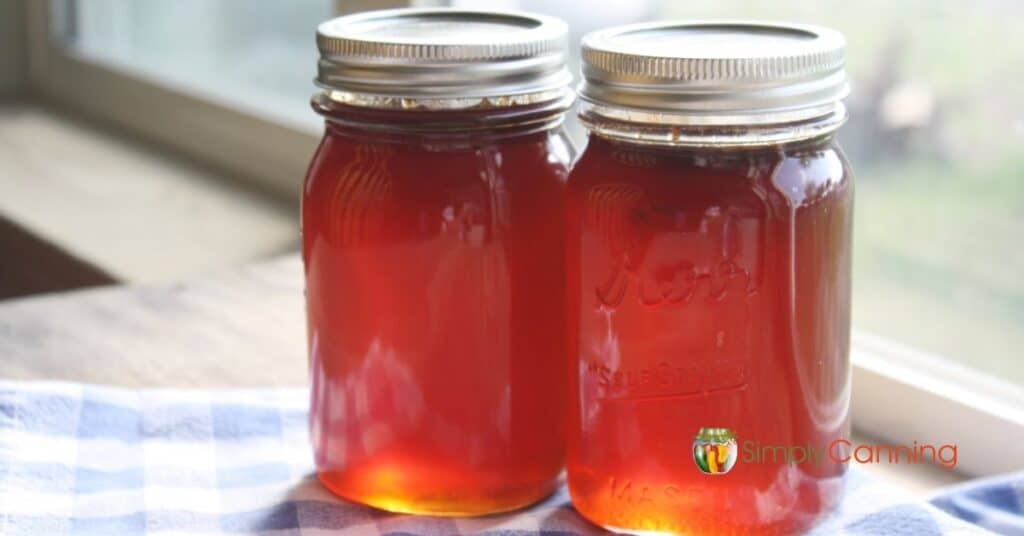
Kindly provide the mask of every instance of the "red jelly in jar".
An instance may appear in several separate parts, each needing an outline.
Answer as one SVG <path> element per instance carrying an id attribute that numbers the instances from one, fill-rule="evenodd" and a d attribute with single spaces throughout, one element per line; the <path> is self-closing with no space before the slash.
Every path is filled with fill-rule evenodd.
<path id="1" fill-rule="evenodd" d="M 558 20 L 530 15 L 429 9 L 374 12 L 331 20 L 317 30 L 321 57 L 318 81 L 325 91 L 314 98 L 314 108 L 326 118 L 326 132 L 309 170 L 301 202 L 311 376 L 311 433 L 319 479 L 333 492 L 348 499 L 390 511 L 442 515 L 484 514 L 523 507 L 553 492 L 564 461 L 565 327 L 564 192 L 572 151 L 560 124 L 573 97 L 566 65 L 566 26 Z"/>
<path id="2" fill-rule="evenodd" d="M 581 118 L 591 132 L 589 143 L 570 175 L 567 206 L 567 291 L 569 296 L 570 412 L 568 435 L 568 479 L 573 505 L 589 520 L 615 531 L 675 534 L 788 534 L 809 527 L 839 501 L 844 471 L 837 441 L 848 437 L 852 174 L 832 135 L 845 119 L 844 39 L 838 32 L 816 27 L 727 23 L 661 23 L 607 29 L 584 37 Z"/>

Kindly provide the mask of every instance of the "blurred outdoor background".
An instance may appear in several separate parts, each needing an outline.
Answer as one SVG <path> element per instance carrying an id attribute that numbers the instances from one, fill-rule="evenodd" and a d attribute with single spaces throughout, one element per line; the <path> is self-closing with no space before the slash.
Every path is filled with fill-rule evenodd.
<path id="1" fill-rule="evenodd" d="M 796 21 L 833 26 L 847 35 L 853 94 L 848 103 L 851 119 L 839 135 L 857 174 L 855 246 L 854 327 L 938 355 L 1019 384 L 1024 384 L 1024 129 L 1024 3 L 1011 0 L 861 0 L 784 0 L 772 2 L 718 0 L 601 2 L 576 0 L 456 0 L 415 4 L 532 10 L 558 16 L 570 22 L 574 46 L 585 32 L 604 26 L 665 18 L 734 18 Z M 189 0 L 149 2 L 128 0 L 59 1 L 61 16 L 52 21 L 53 39 L 77 54 L 222 105 L 233 106 L 314 136 L 321 121 L 308 107 L 317 56 L 313 40 L 316 24 L 353 6 L 344 1 Z M 356 1 L 356 8 L 392 7 L 403 2 Z M 290 218 L 298 206 L 286 198 L 283 211 Z M 0 174 L 0 193 L 4 182 L 19 179 Z"/>

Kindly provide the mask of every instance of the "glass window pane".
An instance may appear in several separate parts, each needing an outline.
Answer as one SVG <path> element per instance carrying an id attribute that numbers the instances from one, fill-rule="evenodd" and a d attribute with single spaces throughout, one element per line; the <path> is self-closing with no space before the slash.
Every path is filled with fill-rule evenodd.
<path id="1" fill-rule="evenodd" d="M 569 21 L 574 47 L 585 32 L 604 26 L 662 18 L 733 18 L 799 21 L 834 26 L 845 33 L 849 42 L 849 69 L 855 89 L 849 102 L 850 120 L 839 135 L 858 175 L 855 239 L 854 326 L 960 361 L 973 367 L 1024 384 L 1024 362 L 1017 356 L 1024 340 L 1024 209 L 1024 39 L 1017 38 L 1024 4 L 1002 0 L 982 0 L 977 2 L 789 0 L 767 3 L 751 0 L 638 0 L 630 2 L 567 0 L 452 0 L 453 5 L 489 9 L 510 8 L 548 13 Z M 334 0 L 280 2 L 269 0 L 181 0 L 174 2 L 139 2 L 132 0 L 93 0 L 71 3 L 71 43 L 83 53 L 222 99 L 274 113 L 290 121 L 317 122 L 307 104 L 316 65 L 314 27 L 333 13 Z"/>
<path id="2" fill-rule="evenodd" d="M 849 69 L 855 91 L 849 101 L 850 119 L 839 135 L 857 176 L 854 277 L 854 326 L 949 358 L 1024 385 L 1024 362 L 1019 355 L 1024 343 L 1024 127 L 1024 39 L 1017 38 L 1024 13 L 1024 4 L 999 0 L 971 2 L 917 0 L 905 1 L 784 0 L 770 3 L 751 0 L 719 0 L 604 2 L 600 6 L 580 0 L 509 0 L 503 6 L 557 15 L 570 23 L 575 44 L 584 32 L 603 26 L 653 19 L 733 18 L 794 21 L 832 26 L 844 32 L 849 42 Z M 492 4 L 481 0 L 456 0 L 455 5 L 486 7 Z"/>
<path id="3" fill-rule="evenodd" d="M 274 0 L 177 0 L 173 2 L 140 2 L 133 0 L 89 0 L 68 3 L 68 43 L 81 54 L 172 83 L 179 87 L 269 113 L 287 120 L 307 123 L 317 121 L 307 103 L 315 88 L 312 83 L 316 70 L 315 27 L 333 15 L 335 0 L 307 0 L 299 2 L 282 2 Z"/>

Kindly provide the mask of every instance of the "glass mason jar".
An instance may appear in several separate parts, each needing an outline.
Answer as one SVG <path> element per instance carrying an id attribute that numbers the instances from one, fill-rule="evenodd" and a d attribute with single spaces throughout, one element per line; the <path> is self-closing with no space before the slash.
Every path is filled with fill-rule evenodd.
<path id="1" fill-rule="evenodd" d="M 845 466 L 827 456 L 832 441 L 848 437 L 852 174 L 832 135 L 845 119 L 844 39 L 840 33 L 818 27 L 717 22 L 648 24 L 613 28 L 590 34 L 583 39 L 584 78 L 580 118 L 591 132 L 589 142 L 570 175 L 567 197 L 567 271 L 569 353 L 572 360 L 567 468 L 571 498 L 580 514 L 612 530 L 676 533 L 790 533 L 809 526 L 839 500 Z"/>
<path id="2" fill-rule="evenodd" d="M 564 461 L 565 328 L 564 283 L 564 188 L 573 151 L 560 125 L 573 98 L 566 64 L 567 26 L 556 19 L 524 14 L 471 12 L 439 9 L 405 9 L 347 16 L 324 23 L 318 30 L 320 92 L 312 105 L 326 120 L 326 131 L 308 172 L 301 202 L 311 378 L 311 434 L 318 476 L 328 489 L 348 499 L 390 511 L 442 515 L 482 514 L 520 508 L 553 492 Z"/>

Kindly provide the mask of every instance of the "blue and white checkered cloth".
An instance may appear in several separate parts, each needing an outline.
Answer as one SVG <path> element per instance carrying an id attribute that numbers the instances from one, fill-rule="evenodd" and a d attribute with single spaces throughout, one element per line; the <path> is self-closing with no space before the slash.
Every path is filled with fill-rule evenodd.
<path id="1" fill-rule="evenodd" d="M 1024 471 L 1016 473 L 975 480 L 952 486 L 941 490 L 932 497 L 930 502 L 945 512 L 1000 534 L 1019 536 L 1024 536 Z"/>
<path id="2" fill-rule="evenodd" d="M 602 533 L 575 513 L 564 490 L 538 505 L 513 514 L 459 519 L 387 514 L 337 499 L 322 488 L 313 476 L 306 418 L 307 391 L 299 389 L 208 391 L 172 390 L 131 390 L 64 383 L 0 381 L 0 535 L 100 534 L 222 535 L 227 534 L 310 535 L 332 534 L 522 535 L 533 534 L 586 535 Z M 846 499 L 839 510 L 815 530 L 813 534 L 908 535 L 987 534 L 983 529 L 959 520 L 855 470 L 850 475 Z"/>

